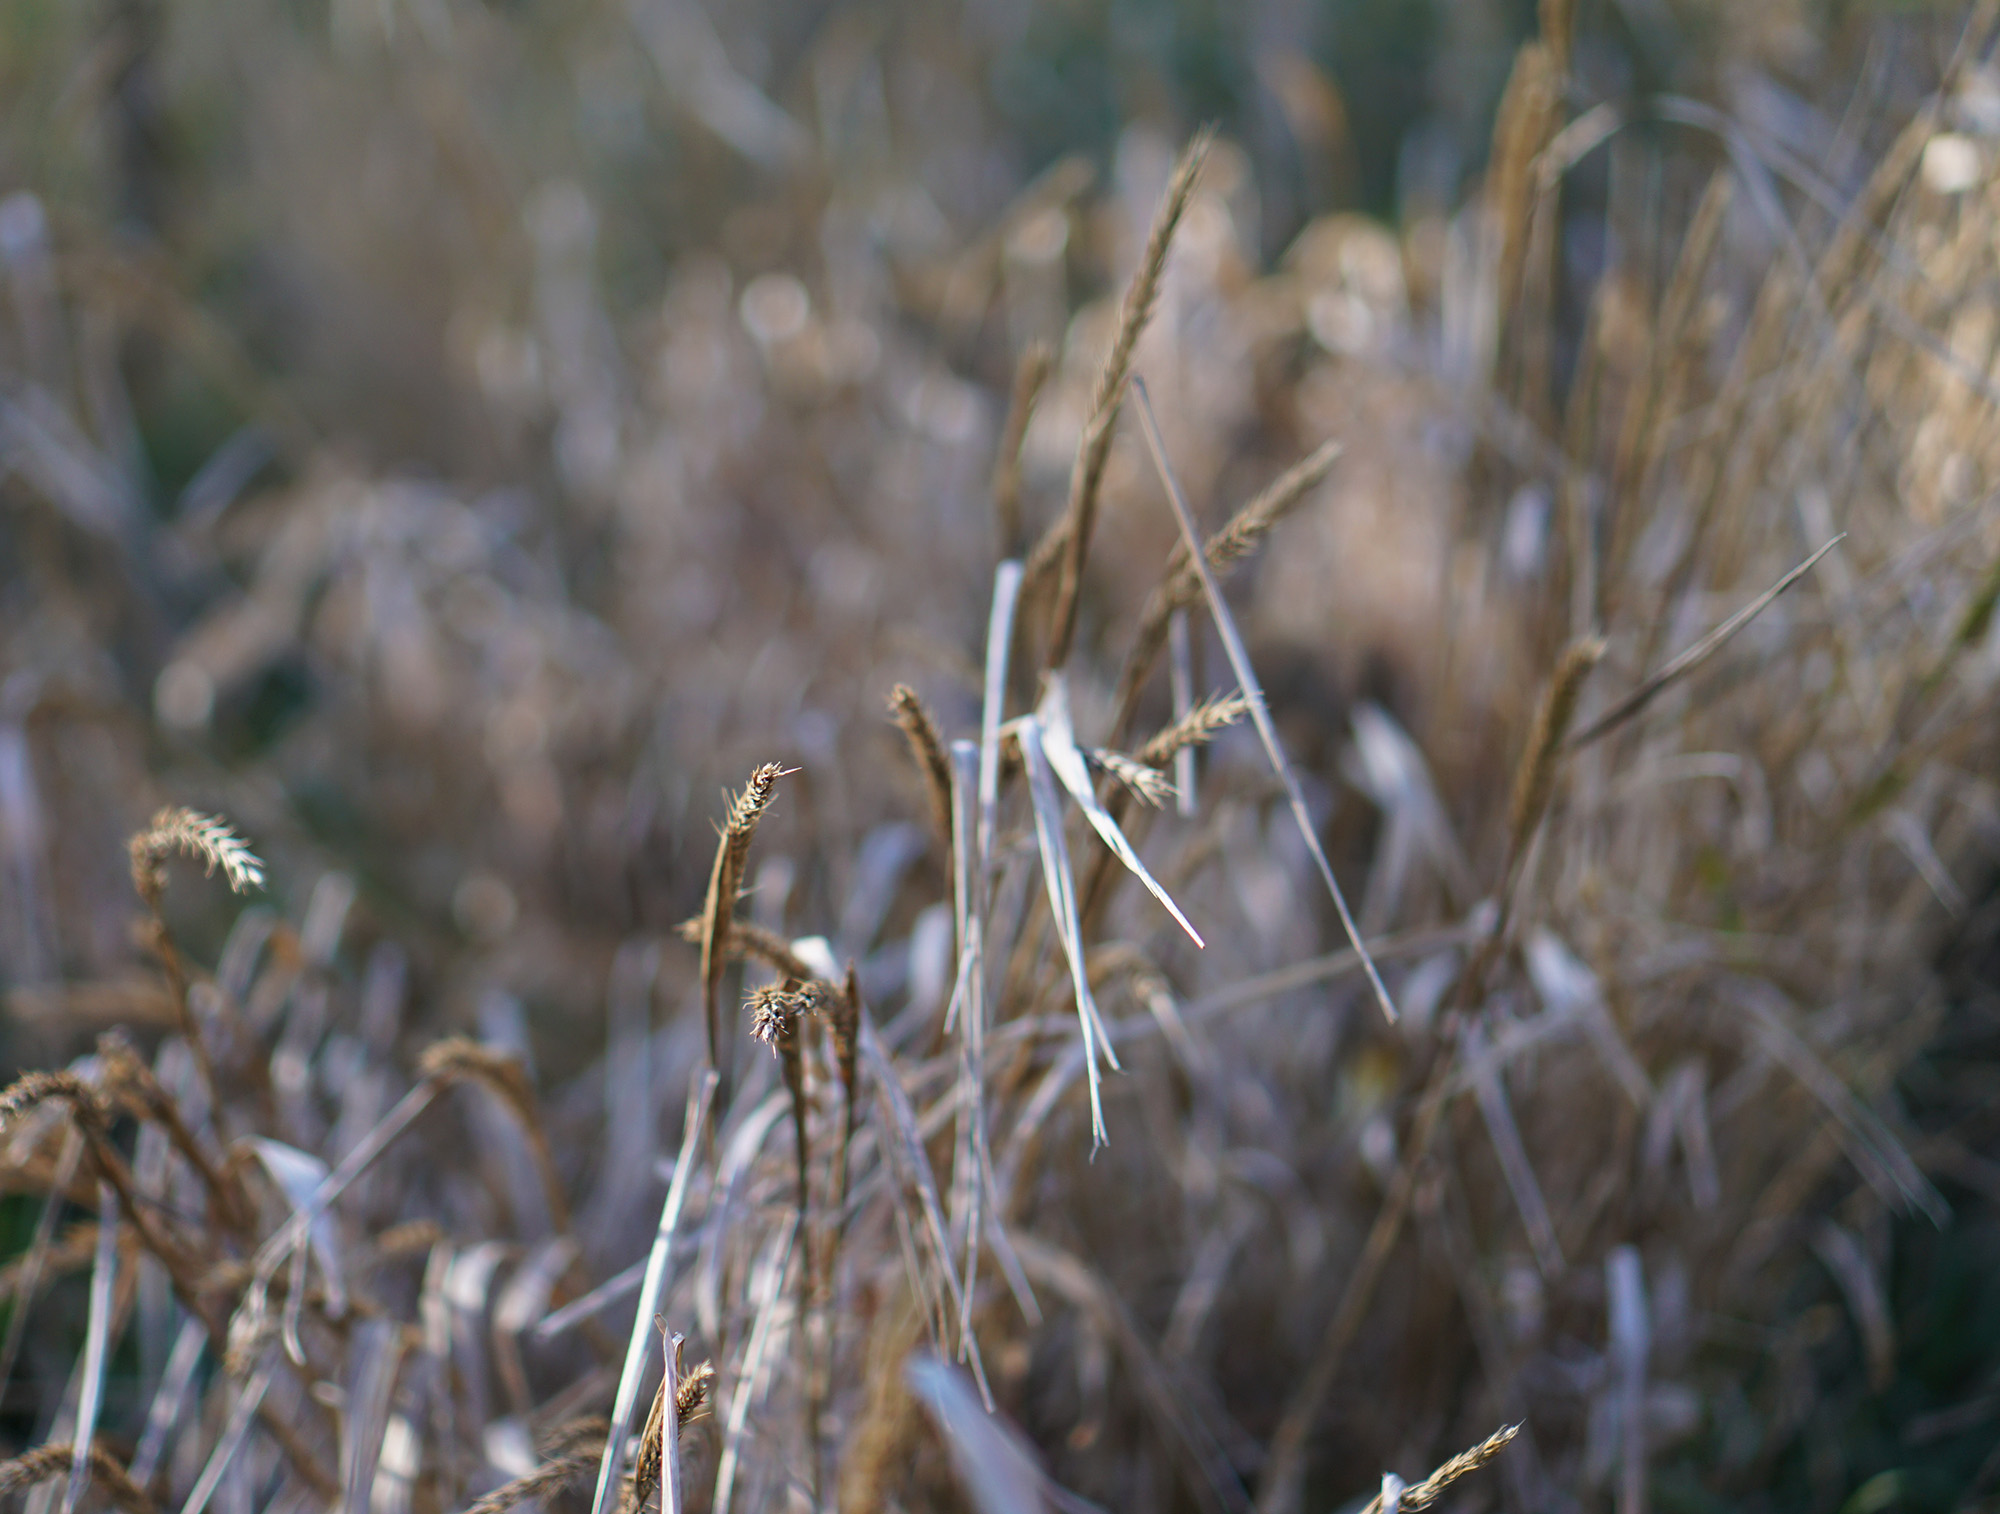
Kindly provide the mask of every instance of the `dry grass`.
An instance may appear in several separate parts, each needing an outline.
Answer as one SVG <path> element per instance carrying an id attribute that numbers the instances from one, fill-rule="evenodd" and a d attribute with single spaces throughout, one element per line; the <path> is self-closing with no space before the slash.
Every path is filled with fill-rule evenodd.
<path id="1" fill-rule="evenodd" d="M 540 80 L 518 108 L 616 135 L 622 74 L 591 13 L 541 37 L 507 9 L 338 6 L 339 47 L 277 33 L 247 101 L 276 161 L 322 166 L 341 119 L 370 122 L 375 187 L 438 261 L 392 260 L 406 318 L 354 327 L 374 363 L 419 327 L 459 377 L 432 419 L 467 428 L 448 481 L 359 459 L 376 412 L 317 412 L 207 324 L 175 272 L 31 198 L 0 201 L 0 498 L 0 948 L 21 1075 L 0 1097 L 0 1175 L 27 1242 L 4 1261 L 7 1490 L 58 1480 L 125 1509 L 916 1508 L 1181 1510 L 1975 1507 L 1991 1494 L 1993 1106 L 2000 568 L 2000 238 L 1988 5 L 1934 50 L 1882 47 L 1855 97 L 1829 43 L 1823 80 L 1648 96 L 1645 113 L 1605 83 L 1597 18 L 1551 0 L 1506 89 L 1484 182 L 1399 230 L 1332 216 L 1262 257 L 1251 159 L 1225 138 L 1128 136 L 1104 188 L 1068 164 L 967 226 L 914 187 L 899 49 L 841 8 L 805 41 L 790 95 L 688 6 L 647 11 L 672 110 L 706 152 L 759 165 L 711 253 L 618 262 L 642 205 L 581 167 L 524 189 L 497 80 Z M 145 362 L 239 380 L 257 440 L 154 510 L 131 418 Z M 259 190 L 323 231 L 323 258 L 373 288 L 364 250 L 304 170 Z M 1748 17 L 1718 14 L 1712 47 L 1758 67 Z M 152 1006 L 112 1037 L 82 1003 Z M 279 92 L 326 113 L 287 137 Z M 168 886 L 176 856 L 229 885 Z"/>

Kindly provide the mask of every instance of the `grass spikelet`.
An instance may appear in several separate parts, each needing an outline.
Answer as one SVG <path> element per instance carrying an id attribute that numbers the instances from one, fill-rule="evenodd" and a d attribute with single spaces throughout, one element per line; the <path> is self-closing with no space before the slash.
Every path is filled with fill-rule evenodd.
<path id="1" fill-rule="evenodd" d="M 212 1107 L 220 1107 L 221 1094 L 212 1057 L 188 1001 L 188 974 L 160 911 L 166 882 L 165 861 L 177 851 L 203 862 L 205 876 L 221 868 L 233 891 L 240 894 L 264 886 L 264 866 L 227 822 L 219 817 L 205 816 L 187 808 L 169 806 L 158 811 L 147 828 L 129 841 L 132 881 L 150 916 L 150 944 L 166 976 L 182 1034 L 193 1052 Z"/>
<path id="2" fill-rule="evenodd" d="M 1181 156 L 1152 223 L 1145 248 L 1121 307 L 1119 326 L 1099 376 L 1073 470 L 1068 507 L 1059 529 L 1065 532 L 1059 580 L 1046 662 L 1053 669 L 1066 663 L 1073 638 L 1083 570 L 1115 424 L 1131 375 L 1131 362 L 1139 340 L 1154 312 L 1169 251 L 1215 134 L 1206 127 L 1195 135 Z"/>
<path id="3" fill-rule="evenodd" d="M 1165 769 L 1181 751 L 1206 743 L 1249 713 L 1250 705 L 1246 697 L 1239 693 L 1202 701 L 1191 708 L 1187 714 L 1149 739 L 1134 755 L 1137 762 L 1156 769 Z"/>
<path id="4" fill-rule="evenodd" d="M 1520 48 L 1496 113 L 1487 183 L 1487 208 L 1498 250 L 1497 290 L 1503 310 L 1515 308 L 1519 298 L 1536 191 L 1536 160 L 1554 134 L 1561 106 L 1559 68 L 1547 41 L 1528 43 Z"/>
<path id="5" fill-rule="evenodd" d="M 1522 1427 L 1518 1424 L 1501 1428 L 1478 1445 L 1460 1453 L 1441 1465 L 1421 1482 L 1403 1491 L 1398 1502 L 1398 1509 L 1415 1511 L 1429 1507 L 1455 1482 L 1489 1463 L 1516 1438 Z M 1364 1514 L 1383 1514 L 1386 1502 L 1379 1496 L 1364 1509 Z"/>
<path id="6" fill-rule="evenodd" d="M 1092 748 L 1089 753 L 1092 762 L 1124 785 L 1126 789 L 1143 803 L 1154 808 L 1160 808 L 1177 794 L 1175 786 L 1159 768 L 1145 764 L 1117 751 L 1103 748 Z"/>
<path id="7" fill-rule="evenodd" d="M 789 771 L 774 762 L 755 768 L 743 791 L 733 800 L 717 848 L 702 918 L 701 963 L 708 1051 L 711 1066 L 720 1069 L 719 1053 L 718 994 L 722 972 L 727 960 L 736 897 L 743 877 L 744 864 L 757 826 L 774 793 L 776 782 Z"/>
<path id="8" fill-rule="evenodd" d="M 681 1342 L 677 1336 L 668 1346 L 664 1371 L 648 1413 L 620 1506 L 624 1514 L 636 1514 L 645 1508 L 655 1490 L 660 1489 L 668 1456 L 666 1414 L 668 1402 L 676 1393 L 676 1360 Z M 677 1499 L 673 1491 L 668 1491 L 664 1502 L 665 1508 L 677 1514 Z"/>
<path id="9" fill-rule="evenodd" d="M 682 1374 L 675 1394 L 676 1410 L 679 1423 L 684 1427 L 708 1415 L 711 1411 L 711 1399 L 716 1372 L 712 1362 L 704 1361 L 697 1366 Z"/>
<path id="10" fill-rule="evenodd" d="M 1294 511 L 1328 475 L 1344 450 L 1341 442 L 1329 440 L 1281 474 L 1248 502 L 1204 544 L 1204 554 L 1212 571 L 1224 570 L 1254 552 L 1273 529 Z M 1171 608 L 1184 610 L 1201 602 L 1201 579 L 1189 560 L 1185 543 L 1177 544 L 1169 564 L 1168 593 Z"/>
<path id="11" fill-rule="evenodd" d="M 1606 647 L 1602 639 L 1594 636 L 1580 639 L 1566 647 L 1540 704 L 1515 781 L 1509 815 L 1509 855 L 1517 864 L 1551 797 L 1565 737 L 1574 715 L 1585 679 L 1601 659 Z"/>
<path id="12" fill-rule="evenodd" d="M 0 1464 L 0 1495 L 24 1491 L 68 1472 L 75 1455 L 75 1446 L 66 1442 L 51 1442 Z M 123 1464 L 100 1446 L 91 1446 L 88 1462 L 90 1476 L 124 1514 L 157 1514 L 157 1505 L 131 1478 Z"/>
<path id="13" fill-rule="evenodd" d="M 103 1103 L 96 1090 L 75 1074 L 64 1071 L 37 1071 L 24 1074 L 0 1094 L 0 1133 L 26 1113 L 47 1103 L 60 1101 L 69 1105 L 80 1127 L 100 1129 L 106 1120 Z"/>
<path id="14" fill-rule="evenodd" d="M 165 886 L 164 861 L 177 851 L 203 863 L 205 875 L 212 876 L 219 867 L 234 892 L 241 894 L 264 886 L 264 865 L 226 821 L 219 817 L 205 816 L 185 807 L 161 808 L 146 829 L 133 837 L 130 846 L 134 887 L 154 909 Z"/>
<path id="15" fill-rule="evenodd" d="M 890 693 L 889 704 L 893 717 L 908 741 L 912 756 L 923 779 L 936 832 L 948 852 L 951 839 L 951 775 L 944 745 L 933 718 L 915 691 L 907 685 L 898 683 Z"/>

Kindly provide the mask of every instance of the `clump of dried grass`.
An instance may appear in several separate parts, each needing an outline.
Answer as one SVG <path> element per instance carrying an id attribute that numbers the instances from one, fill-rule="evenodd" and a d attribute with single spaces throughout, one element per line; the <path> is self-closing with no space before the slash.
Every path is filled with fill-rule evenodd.
<path id="1" fill-rule="evenodd" d="M 1544 1508 L 1617 1489 L 1628 1510 L 1665 1463 L 1739 1502 L 1788 1459 L 1825 1461 L 1846 1392 L 1816 1366 L 1854 1336 L 1857 1382 L 1881 1376 L 1898 1326 L 1888 1282 L 1905 1211 L 1942 1212 L 1938 1173 L 1987 1174 L 1975 1126 L 1922 1130 L 1897 1080 L 1939 1025 L 1977 1017 L 1946 1001 L 1928 962 L 1991 862 L 1990 206 L 1921 182 L 1921 152 L 1943 128 L 1957 74 L 1858 184 L 1789 188 L 1743 146 L 1726 192 L 1710 164 L 1672 155 L 1651 179 L 1605 137 L 1620 244 L 1675 272 L 1656 301 L 1633 260 L 1592 291 L 1564 288 L 1569 103 L 1589 91 L 1562 5 L 1517 62 L 1485 188 L 1457 232 L 1486 258 L 1450 274 L 1438 306 L 1371 307 L 1382 331 L 1491 322 L 1483 358 L 1429 383 L 1423 346 L 1324 350 L 1371 243 L 1323 269 L 1230 284 L 1229 156 L 1204 138 L 1179 159 L 1121 306 L 990 365 L 998 460 L 973 456 L 941 367 L 787 275 L 739 291 L 696 267 L 670 292 L 656 383 L 597 382 L 589 209 L 552 190 L 520 218 L 538 228 L 532 335 L 486 331 L 482 373 L 534 342 L 546 392 L 520 419 L 607 538 L 604 585 L 574 523 L 527 530 L 452 489 L 345 476 L 259 499 L 193 552 L 242 569 L 173 650 L 156 702 L 174 742 L 217 730 L 273 658 L 330 670 L 297 735 L 235 767 L 167 749 L 169 792 L 216 788 L 268 840 L 282 885 L 332 869 L 310 896 L 169 939 L 157 911 L 173 854 L 262 880 L 233 828 L 169 809 L 131 847 L 172 1023 L 0 1097 L 13 1187 L 46 1197 L 21 1292 L 87 1268 L 97 1327 L 65 1334 L 66 1306 L 37 1309 L 27 1358 L 55 1424 L 101 1425 L 9 1465 L 56 1474 L 136 1445 L 139 1499 L 510 1509 L 599 1475 L 594 1502 L 753 1507 L 810 1485 L 813 1503 L 871 1509 L 942 1501 L 938 1439 L 1104 1501 L 1273 1511 L 1360 1490 L 1382 1465 L 1425 1466 L 1499 1420 L 1520 1421 L 1380 1505 L 1415 1509 L 1496 1456 L 1509 1507 Z M 86 762 L 31 763 L 65 827 L 23 825 L 45 801 L 0 763 L 7 875 L 45 862 L 20 838 L 59 834 L 64 941 L 88 940 L 69 858 L 96 844 Z M 1004 554 L 1033 507 L 1063 496 L 1024 573 L 994 572 L 987 523 L 943 526 L 924 458 L 989 478 Z M 688 860 L 708 817 L 688 795 L 752 753 L 799 750 L 797 827 L 752 858 L 779 781 L 792 769 L 751 767 L 711 857 Z M 1384 707 L 1352 720 L 1283 673 L 1273 623 L 1333 651 L 1310 668 L 1380 653 Z M 936 889 L 866 715 L 895 706 L 946 862 Z M 1123 401 L 1142 376 L 1162 399 L 1142 417 L 1178 518 L 1109 464 Z M 1464 445 L 1440 476 L 1448 501 L 1410 504 L 1397 476 L 1440 466 L 1365 406 L 1402 405 Z M 96 1379 L 135 1334 L 143 1368 L 121 1394 L 85 1396 L 38 1364 L 88 1335 Z M 1024 580 L 1060 696 L 1024 709 L 1009 596 Z M 1423 635 L 1391 637 L 1352 608 L 1356 580 L 1444 586 L 1411 613 Z M 344 824 L 302 821 L 270 796 L 310 794 L 316 763 L 364 798 Z M 97 497 L 36 473 L 56 513 L 90 541 L 125 538 Z M 1731 1463 L 1672 1418 L 1689 1403 L 1755 1430 L 1762 1449 Z M 1378 500 L 1424 516 L 1424 549 L 1339 535 Z M 894 462 L 856 496 L 821 494 L 864 426 Z M 1652 226 L 1692 207 L 1678 248 L 1628 239 L 1635 184 L 1663 185 Z M 738 575 L 740 603 L 660 587 L 688 560 Z M 1140 334 L 1192 307 L 1205 334 L 1139 368 Z M 1158 819 L 1167 769 L 1200 744 L 1211 777 Z M 988 1419 L 932 1431 L 904 1373 Z M 1238 689 L 1198 704 L 1196 667 L 1220 639 Z M 1217 531 L 1196 523 L 1240 478 L 1275 477 Z M 56 961 L 51 925 L 4 894 L 4 924 Z M 1104 657 L 1076 635 L 1084 593 L 1104 588 Z M 1234 609 L 1218 578 L 1274 545 Z M 1393 1029 L 1368 1010 L 1368 968 L 1406 1013 Z M 1107 552 L 1093 525 L 1108 496 L 1132 523 Z M 1066 215 L 1079 190 L 1032 195 L 1020 215 Z M 966 643 L 990 578 L 998 604 L 984 647 Z M 725 1023 L 724 979 L 740 963 L 747 1016 Z M 426 1118 L 463 1081 L 464 1130 Z M 1340 879 L 1368 891 L 1349 946 Z"/>

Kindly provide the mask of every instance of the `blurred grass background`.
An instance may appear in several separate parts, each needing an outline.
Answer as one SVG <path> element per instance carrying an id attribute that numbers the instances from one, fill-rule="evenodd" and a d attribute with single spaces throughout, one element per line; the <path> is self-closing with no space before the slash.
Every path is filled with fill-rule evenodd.
<path id="1" fill-rule="evenodd" d="M 1212 120 L 1226 141 L 1210 176 L 1228 224 L 1191 250 L 1222 304 L 1264 320 L 1259 294 L 1359 225 L 1393 256 L 1396 320 L 1432 336 L 1448 226 L 1484 184 L 1497 104 L 1537 14 L 1529 0 L 907 0 L 578 0 L 6 0 L 0 9 L 0 239 L 13 330 L 0 533 L 0 732 L 21 731 L 32 801 L 0 762 L 10 868 L 6 985 L 22 992 L 132 975 L 119 847 L 160 791 L 214 794 L 277 852 L 281 909 L 306 911 L 305 878 L 332 868 L 358 879 L 368 916 L 352 955 L 399 938 L 442 1020 L 477 1018 L 504 984 L 554 1078 L 580 1072 L 602 1041 L 568 1035 L 630 937 L 662 931 L 698 906 L 710 793 L 773 739 L 811 756 L 865 750 L 887 669 L 924 668 L 955 718 L 970 708 L 951 648 L 976 646 L 990 541 L 978 497 L 1016 354 L 1033 337 L 1073 351 L 1114 298 L 1175 142 Z M 1566 105 L 1640 118 L 1563 183 L 1550 317 L 1554 432 L 1608 273 L 1656 296 L 1721 143 L 1653 110 L 1665 98 L 1709 101 L 1845 201 L 1936 85 L 1964 7 L 1932 4 L 1604 0 L 1579 6 Z M 1800 1270 L 1778 1324 L 1744 1323 L 1741 1414 L 1725 1403 L 1656 1468 L 1662 1508 L 1945 1509 L 1992 1497 L 2000 1338 L 1992 1168 L 1959 1163 L 1954 1226 L 1894 1225 L 1895 1380 L 1878 1392 L 1823 1273 Z M 1294 314 L 1283 338 L 1251 337 L 1223 405 L 1203 406 L 1210 348 L 1184 355 L 1197 471 L 1215 493 L 1294 455 L 1329 416 L 1407 428 L 1389 462 L 1413 467 L 1452 450 L 1404 364 L 1370 408 L 1311 387 L 1338 343 Z M 1264 640 L 1325 772 L 1348 701 L 1373 695 L 1422 728 L 1408 623 L 1385 613 L 1340 648 L 1280 605 Z M 836 919 L 858 869 L 847 864 L 901 789 L 871 768 L 845 780 L 820 768 L 777 844 L 816 837 L 793 908 Z M 1987 1093 L 1968 1117 L 1955 1069 L 1995 1050 L 1977 1039 L 1932 1048 L 1900 1077 L 1909 1119 L 1991 1140 Z M 1989 993 L 1990 907 L 1977 901 L 1943 967 L 1958 1003 Z M 16 997 L 9 1051 L 25 1065 L 78 1049 L 86 1018 L 32 1017 Z M 1491 733 L 1432 754 L 1461 810 L 1505 779 L 1479 770 Z M 1750 283 L 1778 254 L 1738 224 L 1722 284 Z M 230 922 L 193 906 L 177 924 L 204 961 L 222 949 Z M 1496 519 L 1507 466 L 1482 453 L 1466 469 Z M 1046 516 L 1065 465 L 1058 438 L 1033 475 Z M 1311 917 L 1273 928 L 1270 957 L 1316 943 Z M 1510 732 L 1526 719 L 1511 692 L 1479 707 Z M 463 661 L 421 626 L 474 627 Z M 33 409 L 28 392 L 64 396 L 69 431 Z M 1782 1403 L 1783 1433 L 1752 1424 L 1750 1401 Z M 24 1433 L 43 1403 L 9 1399 Z M 915 908 L 892 890 L 892 937 Z M 28 1225 L 7 1206 L 10 1255 Z"/>

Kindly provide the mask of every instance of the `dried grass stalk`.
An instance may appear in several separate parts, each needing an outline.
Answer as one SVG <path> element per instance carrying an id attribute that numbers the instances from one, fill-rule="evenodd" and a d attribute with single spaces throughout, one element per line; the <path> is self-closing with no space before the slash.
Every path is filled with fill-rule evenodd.
<path id="1" fill-rule="evenodd" d="M 1440 1466 L 1421 1482 L 1402 1491 L 1397 1506 L 1399 1510 L 1415 1511 L 1431 1506 L 1454 1482 L 1489 1463 L 1517 1437 L 1523 1427 L 1518 1424 L 1501 1428 L 1483 1442 L 1455 1456 Z M 1379 1496 L 1364 1509 L 1363 1514 L 1384 1514 L 1386 1502 Z"/>
<path id="2" fill-rule="evenodd" d="M 762 963 L 783 977 L 806 979 L 814 975 L 811 967 L 793 951 L 791 942 L 778 933 L 750 921 L 732 920 L 727 943 L 727 961 L 752 960 Z M 675 929 L 684 941 L 699 946 L 703 938 L 705 917 L 697 916 L 683 922 Z"/>
<path id="3" fill-rule="evenodd" d="M 1123 785 L 1128 792 L 1150 807 L 1158 808 L 1177 795 L 1176 787 L 1158 768 L 1143 763 L 1114 750 L 1093 747 L 1088 753 L 1092 762 Z"/>
<path id="4" fill-rule="evenodd" d="M 727 960 L 736 897 L 741 884 L 745 860 L 759 820 L 771 801 L 777 780 L 788 772 L 777 763 L 767 763 L 755 769 L 742 793 L 733 800 L 717 848 L 702 918 L 701 965 L 709 1063 L 720 1071 L 719 1048 L 718 995 L 723 968 Z"/>
<path id="5" fill-rule="evenodd" d="M 1189 560 L 1200 576 L 1211 614 L 1270 764 L 1284 788 L 1294 819 L 1328 890 L 1349 942 L 1360 958 L 1378 1005 L 1392 1023 L 1398 1015 L 1328 860 L 1298 780 L 1274 728 L 1245 644 L 1203 554 L 1194 550 L 1199 537 L 1192 512 L 1174 472 L 1142 380 L 1136 386 L 1145 437 L 1190 554 Z"/>
<path id="6" fill-rule="evenodd" d="M 1641 710 L 1667 688 L 1695 671 L 1801 578 L 1846 537 L 1844 533 L 1834 537 L 1780 579 L 1777 583 L 1663 666 L 1565 744 L 1572 749 L 1589 744 L 1612 731 Z"/>
<path id="7" fill-rule="evenodd" d="M 1530 836 L 1539 823 L 1551 796 L 1566 734 L 1581 695 L 1584 680 L 1602 658 L 1606 643 L 1593 635 L 1576 641 L 1565 648 L 1538 710 L 1516 778 L 1509 814 L 1509 875 L 1523 853 Z"/>
<path id="8" fill-rule="evenodd" d="M 899 682 L 891 691 L 889 703 L 893 718 L 904 733 L 924 783 L 937 835 L 948 851 L 951 840 L 951 775 L 943 741 L 933 718 L 913 689 Z"/>
<path id="9" fill-rule="evenodd" d="M 1239 693 L 1210 699 L 1196 704 L 1181 718 L 1152 737 L 1134 754 L 1137 762 L 1155 769 L 1165 769 L 1181 751 L 1206 743 L 1249 713 L 1250 705 L 1246 697 Z"/>
<path id="10" fill-rule="evenodd" d="M 1054 353 L 1047 343 L 1035 341 L 1022 352 L 1016 366 L 1009 406 L 995 461 L 991 485 L 1002 558 L 1013 556 L 1023 546 L 1020 498 L 1021 488 L 1021 451 L 1036 401 L 1054 369 Z"/>
<path id="11" fill-rule="evenodd" d="M 1057 529 L 1063 532 L 1061 569 L 1046 662 L 1053 669 L 1066 663 L 1073 638 L 1083 570 L 1115 424 L 1131 375 L 1131 364 L 1138 342 L 1154 312 L 1169 251 L 1215 133 L 1206 127 L 1193 137 L 1178 163 L 1154 218 L 1143 255 L 1123 301 L 1118 330 L 1099 376 L 1073 471 L 1067 513 Z"/>
<path id="12" fill-rule="evenodd" d="M 252 1208 L 237 1169 L 216 1166 L 196 1138 L 178 1106 L 121 1031 L 99 1037 L 98 1050 L 106 1092 L 140 1118 L 150 1118 L 162 1127 L 172 1144 L 206 1185 L 222 1222 L 241 1235 L 249 1233 Z"/>
<path id="13" fill-rule="evenodd" d="M 156 909 L 165 885 L 164 861 L 178 851 L 203 863 L 205 876 L 221 869 L 232 890 L 242 894 L 264 885 L 264 866 L 228 822 L 219 817 L 205 816 L 185 807 L 167 807 L 157 812 L 147 829 L 132 837 L 130 848 L 134 886 L 151 909 Z"/>
<path id="14" fill-rule="evenodd" d="M 179 806 L 160 809 L 147 828 L 131 838 L 129 848 L 133 883 L 149 914 L 150 945 L 168 979 L 170 993 L 182 1034 L 193 1052 L 212 1109 L 224 1108 L 222 1092 L 210 1052 L 189 1004 L 187 971 L 168 931 L 160 907 L 166 883 L 165 861 L 177 851 L 203 862 L 205 876 L 221 869 L 234 892 L 245 893 L 264 884 L 264 866 L 226 821 Z"/>

